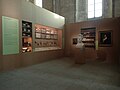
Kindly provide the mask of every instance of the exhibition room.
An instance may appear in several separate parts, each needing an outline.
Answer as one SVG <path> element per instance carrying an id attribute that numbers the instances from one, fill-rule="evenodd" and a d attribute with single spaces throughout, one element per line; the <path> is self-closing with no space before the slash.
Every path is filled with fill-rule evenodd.
<path id="1" fill-rule="evenodd" d="M 120 37 L 119 39 L 120 31 L 120 0 L 0 0 L 0 90 L 120 90 Z"/>

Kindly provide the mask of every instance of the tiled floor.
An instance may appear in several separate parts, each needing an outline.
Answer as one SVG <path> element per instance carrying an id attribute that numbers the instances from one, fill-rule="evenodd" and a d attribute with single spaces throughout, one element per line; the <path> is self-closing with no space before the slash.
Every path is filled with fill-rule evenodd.
<path id="1" fill-rule="evenodd" d="M 117 69 L 117 67 L 113 65 L 109 65 L 102 62 L 91 62 L 82 65 L 76 64 L 74 64 L 74 60 L 73 60 L 69 58 L 62 58 L 60 59 L 54 60 L 35 65 L 25 68 L 18 69 L 13 71 L 2 73 L 0 73 L 0 90 L 120 90 L 120 74 Z"/>

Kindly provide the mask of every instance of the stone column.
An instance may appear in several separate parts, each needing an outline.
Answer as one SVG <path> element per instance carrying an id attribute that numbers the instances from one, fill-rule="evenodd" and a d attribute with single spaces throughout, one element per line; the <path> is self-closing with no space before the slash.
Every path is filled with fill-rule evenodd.
<path id="1" fill-rule="evenodd" d="M 112 0 L 103 0 L 103 16 L 101 17 L 106 18 L 112 18 L 113 14 L 112 16 L 113 12 L 112 13 L 113 10 L 112 5 L 113 7 L 112 2 Z"/>
<path id="2" fill-rule="evenodd" d="M 87 19 L 87 0 L 76 0 L 76 22 L 86 21 Z"/>
<path id="3" fill-rule="evenodd" d="M 114 9 L 114 13 L 115 15 L 113 16 L 118 17 L 120 17 L 120 0 L 114 0 L 114 5 L 115 3 L 114 7 L 115 5 Z"/>

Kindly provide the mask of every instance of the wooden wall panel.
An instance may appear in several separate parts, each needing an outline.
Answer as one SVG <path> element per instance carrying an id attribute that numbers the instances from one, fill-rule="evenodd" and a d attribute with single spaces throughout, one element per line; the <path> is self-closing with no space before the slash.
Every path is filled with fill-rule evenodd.
<path id="1" fill-rule="evenodd" d="M 2 65 L 1 70 L 1 71 L 5 71 L 12 70 L 22 67 L 31 66 L 29 65 L 39 64 L 39 63 L 55 59 L 60 58 L 64 56 L 64 50 L 54 50 L 52 51 L 44 51 L 40 52 L 28 53 L 23 53 L 16 55 L 9 55 L 3 56 L 1 64 Z"/>
<path id="2" fill-rule="evenodd" d="M 7 55 L 3 56 L 2 61 L 2 71 L 13 70 L 14 69 L 22 67 L 21 66 L 21 56 L 17 54 L 18 55 Z"/>
<path id="3" fill-rule="evenodd" d="M 112 30 L 113 32 L 113 43 L 112 47 L 99 47 L 98 50 L 96 50 L 93 48 L 86 48 L 86 59 L 93 60 L 94 60 L 99 57 L 100 58 L 101 58 L 99 54 L 104 53 L 106 58 L 105 58 L 108 63 L 118 62 L 119 58 L 119 54 L 118 56 L 119 50 L 119 40 L 118 40 L 120 33 L 119 34 L 120 27 L 119 22 L 120 24 L 120 18 L 109 18 L 105 19 L 97 20 L 90 21 L 86 21 L 77 23 L 73 23 L 66 25 L 66 41 L 65 39 L 66 43 L 66 47 L 65 50 L 66 56 L 72 56 L 73 54 L 73 57 L 75 53 L 74 49 L 75 51 L 75 45 L 72 45 L 72 38 L 76 36 L 80 33 L 80 29 L 83 28 L 97 27 L 96 28 L 96 39 L 98 42 L 98 33 L 99 31 L 103 31 Z M 98 52 L 100 53 L 97 53 Z"/>
<path id="4" fill-rule="evenodd" d="M 0 0 L 0 71 L 4 71 L 11 70 L 22 67 L 29 66 L 35 64 L 37 64 L 41 62 L 54 59 L 59 58 L 64 56 L 64 51 L 63 49 L 59 50 L 49 51 L 37 52 L 25 53 L 21 53 L 22 45 L 22 37 L 21 39 L 22 33 L 22 28 L 21 30 L 22 23 L 21 23 L 23 19 L 30 21 L 32 21 L 34 25 L 37 19 L 38 21 L 40 17 L 41 18 L 42 18 L 41 15 L 37 18 L 36 17 L 35 12 L 39 12 L 39 14 L 41 10 L 43 11 L 43 12 L 46 11 L 45 13 L 47 17 L 48 20 L 49 17 L 47 15 L 47 11 L 51 16 L 52 17 L 52 21 L 51 18 L 49 19 L 53 22 L 51 23 L 49 20 L 50 24 L 47 26 L 51 25 L 56 26 L 54 27 L 62 29 L 64 24 L 64 19 L 58 20 L 54 19 L 57 21 L 56 22 L 53 20 L 54 18 L 53 13 L 49 11 L 45 10 L 44 9 L 38 10 L 36 10 L 36 7 L 39 8 L 33 4 L 30 3 L 25 1 L 26 0 Z M 20 28 L 19 32 L 20 34 L 19 38 L 20 37 L 19 41 L 20 47 L 20 53 L 15 55 L 2 55 L 2 29 L 1 24 L 2 26 L 1 18 L 2 20 L 1 16 L 5 16 L 14 18 L 19 19 L 19 30 Z M 41 21 L 43 22 L 47 22 L 48 25 L 48 22 L 46 21 Z M 34 31 L 33 31 L 33 35 L 34 35 Z M 34 39 L 34 37 L 33 36 L 33 41 Z M 42 16 L 44 16 L 43 13 Z M 45 16 L 44 18 L 46 18 Z M 34 30 L 34 26 L 33 29 Z"/>
<path id="5" fill-rule="evenodd" d="M 3 16 L 6 16 L 18 19 L 22 18 L 21 17 L 21 0 L 1 0 L 1 12 Z"/>
<path id="6" fill-rule="evenodd" d="M 35 64 L 41 63 L 41 62 L 55 59 L 63 57 L 64 50 L 55 50 L 51 51 L 46 51 L 38 52 L 30 53 L 26 53 L 22 54 L 22 56 L 21 63 L 23 67 L 28 66 Z"/>

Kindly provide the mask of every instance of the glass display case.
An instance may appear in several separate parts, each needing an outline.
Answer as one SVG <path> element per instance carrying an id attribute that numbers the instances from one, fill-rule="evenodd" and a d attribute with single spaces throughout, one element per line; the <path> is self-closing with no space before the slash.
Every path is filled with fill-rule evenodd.
<path id="1" fill-rule="evenodd" d="M 83 28 L 81 29 L 81 33 L 83 36 L 84 37 L 82 41 L 85 45 L 85 47 L 91 47 L 95 48 L 95 44 L 96 34 L 96 28 L 94 27 L 92 28 Z"/>
<path id="2" fill-rule="evenodd" d="M 32 50 L 32 23 L 27 21 L 22 21 L 22 50 L 23 54 L 25 52 L 31 52 Z"/>
<path id="3" fill-rule="evenodd" d="M 35 45 L 35 48 L 38 49 L 40 50 L 38 51 L 44 50 L 42 49 L 47 50 L 58 49 L 62 48 L 62 30 L 61 30 L 51 27 L 38 24 L 36 24 L 35 27 L 35 43 L 34 41 Z"/>

